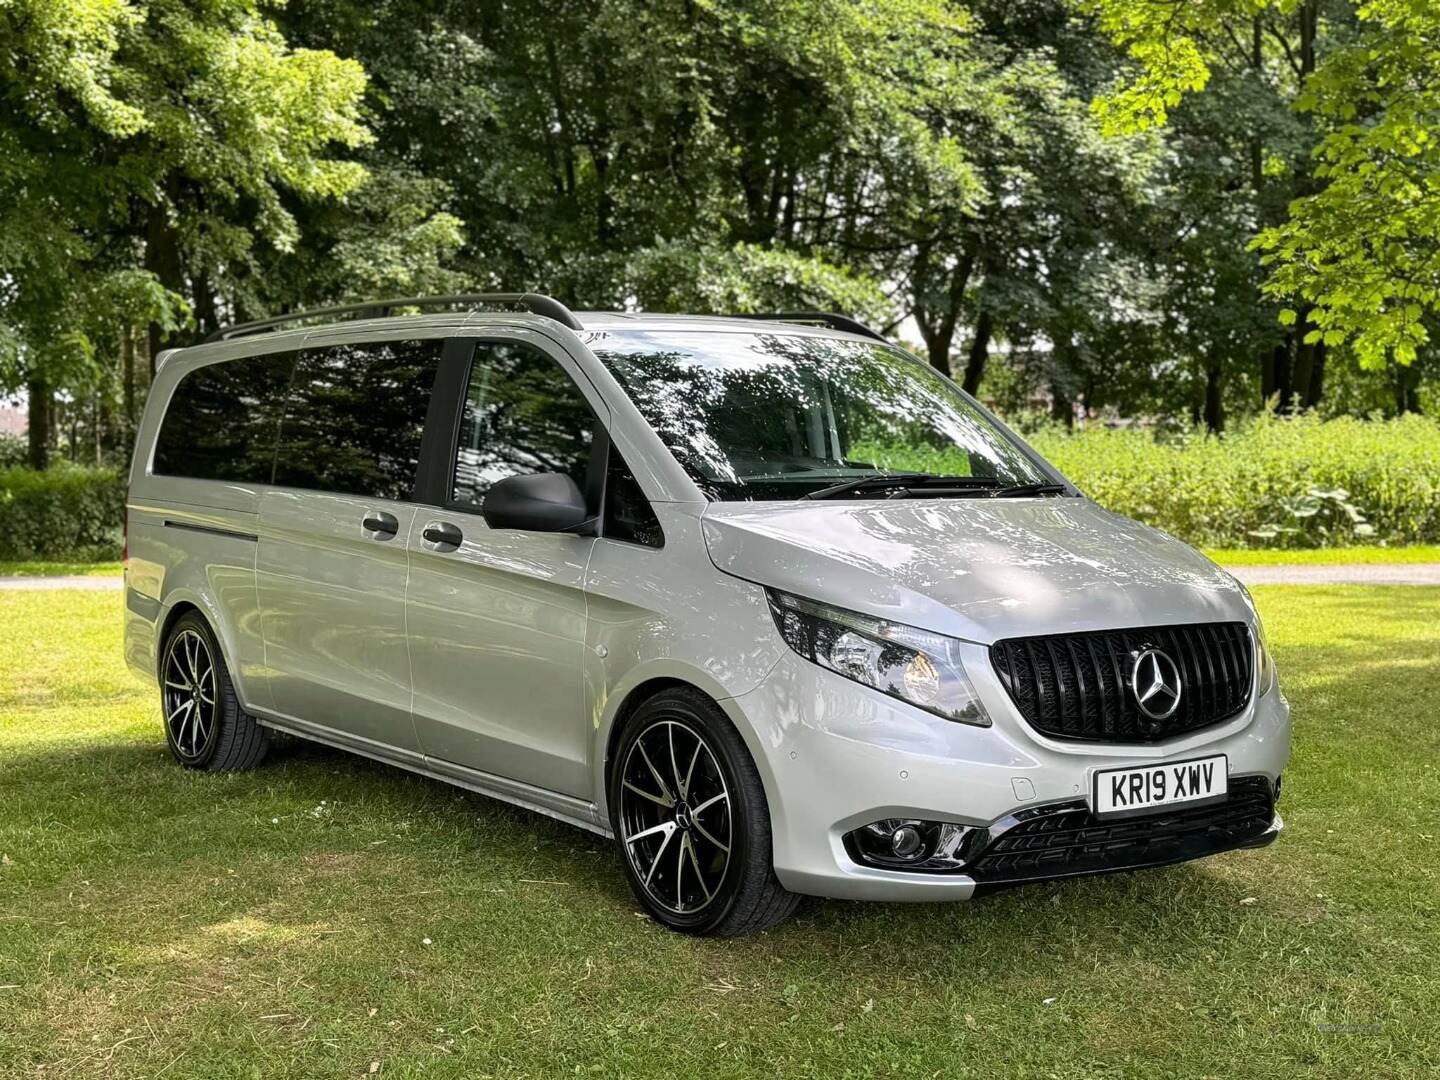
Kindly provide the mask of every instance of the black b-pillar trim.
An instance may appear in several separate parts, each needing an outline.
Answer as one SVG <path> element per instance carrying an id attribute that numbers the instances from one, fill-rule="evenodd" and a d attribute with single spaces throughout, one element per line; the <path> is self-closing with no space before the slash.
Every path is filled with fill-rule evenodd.
<path id="1" fill-rule="evenodd" d="M 470 337 L 446 338 L 431 397 L 422 438 L 413 501 L 425 505 L 444 506 L 449 498 L 455 456 L 471 364 L 477 339 Z"/>

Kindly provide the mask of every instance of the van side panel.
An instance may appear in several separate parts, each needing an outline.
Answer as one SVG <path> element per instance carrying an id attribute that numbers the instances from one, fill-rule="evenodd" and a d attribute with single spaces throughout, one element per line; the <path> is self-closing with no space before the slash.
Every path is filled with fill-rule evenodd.
<path id="1" fill-rule="evenodd" d="M 200 609 L 215 630 L 242 705 L 266 709 L 270 705 L 255 581 L 256 539 L 261 485 L 156 475 L 152 471 L 156 440 L 174 389 L 184 375 L 202 366 L 182 354 L 164 358 L 149 395 L 137 435 L 126 506 L 128 554 L 124 574 L 124 656 L 132 670 L 154 684 L 164 631 L 176 608 L 187 603 Z M 231 356 L 256 351 L 252 345 L 248 350 L 231 348 Z"/>

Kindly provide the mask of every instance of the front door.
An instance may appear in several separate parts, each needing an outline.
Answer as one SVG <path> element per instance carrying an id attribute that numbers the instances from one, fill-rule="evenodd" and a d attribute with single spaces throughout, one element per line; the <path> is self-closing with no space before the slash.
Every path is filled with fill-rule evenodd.
<path id="1" fill-rule="evenodd" d="M 583 588 L 586 565 L 595 540 L 577 535 L 489 529 L 481 514 L 486 491 L 497 481 L 519 473 L 566 472 L 585 490 L 600 400 L 589 385 L 571 377 L 568 358 L 542 336 L 519 331 L 502 341 L 477 340 L 473 356 L 452 385 L 458 401 L 435 506 L 420 508 L 409 531 L 410 578 L 406 604 L 417 733 L 425 756 L 568 795 L 590 798 L 590 725 L 585 714 L 584 663 L 586 608 Z"/>
<path id="2" fill-rule="evenodd" d="M 297 364 L 281 427 L 273 487 L 260 499 L 257 586 L 268 678 L 276 713 L 368 743 L 417 752 L 418 747 L 410 711 L 411 679 L 403 603 L 408 573 L 406 542 L 418 511 L 412 500 L 426 415 L 444 341 L 439 338 L 307 346 Z"/>

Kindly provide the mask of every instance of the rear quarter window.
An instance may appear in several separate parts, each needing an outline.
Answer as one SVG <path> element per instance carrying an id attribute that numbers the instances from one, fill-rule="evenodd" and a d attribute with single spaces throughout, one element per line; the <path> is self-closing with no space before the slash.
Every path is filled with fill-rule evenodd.
<path id="1" fill-rule="evenodd" d="M 197 368 L 183 375 L 172 394 L 159 431 L 152 466 L 153 474 L 245 483 L 268 484 L 272 480 L 277 434 L 294 358 L 294 353 L 233 359 Z"/>

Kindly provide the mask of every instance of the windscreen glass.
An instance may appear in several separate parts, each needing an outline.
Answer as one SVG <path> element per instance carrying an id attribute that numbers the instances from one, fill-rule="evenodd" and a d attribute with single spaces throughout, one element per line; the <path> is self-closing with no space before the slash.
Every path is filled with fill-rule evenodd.
<path id="1" fill-rule="evenodd" d="M 710 497 L 722 500 L 792 499 L 862 477 L 912 471 L 991 480 L 998 485 L 1031 485 L 1051 479 L 959 390 L 922 362 L 884 344 L 783 333 L 676 333 L 629 331 L 597 334 L 588 343 L 688 473 Z"/>

